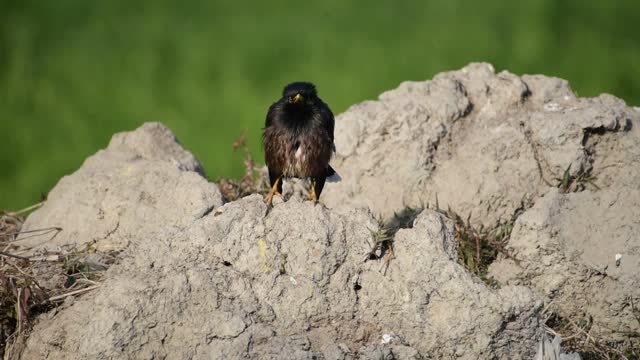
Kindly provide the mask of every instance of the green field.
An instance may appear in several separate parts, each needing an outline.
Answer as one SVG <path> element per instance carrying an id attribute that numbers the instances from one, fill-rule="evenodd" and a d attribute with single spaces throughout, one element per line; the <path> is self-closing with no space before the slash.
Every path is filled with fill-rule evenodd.
<path id="1" fill-rule="evenodd" d="M 247 127 L 250 146 L 260 160 L 260 133 L 267 107 L 279 96 L 283 84 L 295 80 L 311 80 L 317 84 L 320 95 L 337 114 L 358 101 L 375 98 L 380 92 L 397 86 L 402 80 L 425 80 L 440 72 L 459 68 L 472 61 L 487 61 L 516 73 L 542 73 L 568 79 L 581 96 L 593 96 L 605 91 L 623 98 L 629 103 L 640 106 L 640 1 L 587 1 L 533 0 L 525 2 L 489 1 L 304 1 L 266 1 L 262 2 L 125 0 L 94 1 L 70 0 L 0 0 L 0 209 L 17 209 L 31 204 L 47 193 L 60 177 L 77 169 L 85 158 L 106 145 L 114 132 L 133 129 L 145 121 L 161 121 L 174 130 L 185 147 L 203 162 L 210 178 L 242 174 L 242 154 L 232 154 L 231 143 Z"/>

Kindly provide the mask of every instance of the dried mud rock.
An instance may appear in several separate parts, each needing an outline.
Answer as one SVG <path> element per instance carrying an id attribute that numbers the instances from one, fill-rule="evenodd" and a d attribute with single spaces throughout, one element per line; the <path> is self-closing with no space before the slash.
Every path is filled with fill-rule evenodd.
<path id="1" fill-rule="evenodd" d="M 62 178 L 50 192 L 44 206 L 29 216 L 23 227 L 22 231 L 32 231 L 57 227 L 63 229 L 56 236 L 54 231 L 28 232 L 19 237 L 22 245 L 53 249 L 62 245 L 95 243 L 99 249 L 120 250 L 134 237 L 153 237 L 157 230 L 169 227 L 183 228 L 222 203 L 221 195 L 216 186 L 207 182 L 203 175 L 202 167 L 192 154 L 182 148 L 171 131 L 159 123 L 146 123 L 135 131 L 115 134 L 106 149 L 100 151 L 87 159 L 78 171 Z"/>
<path id="2" fill-rule="evenodd" d="M 439 74 L 431 81 L 402 83 L 398 88 L 384 93 L 377 101 L 368 101 L 354 106 L 336 119 L 337 157 L 333 165 L 343 178 L 343 183 L 329 185 L 322 198 L 331 207 L 369 206 L 374 213 L 387 217 L 407 207 L 439 203 L 440 208 L 450 207 L 463 216 L 471 214 L 473 222 L 491 226 L 521 214 L 511 235 L 510 248 L 521 262 L 519 266 L 505 258 L 494 264 L 491 274 L 503 283 L 528 285 L 545 296 L 561 315 L 574 320 L 593 318 L 593 332 L 605 338 L 621 340 L 627 333 L 640 332 L 640 325 L 632 308 L 640 311 L 640 186 L 640 109 L 626 106 L 623 101 L 606 94 L 593 98 L 577 98 L 565 80 L 537 75 L 517 76 L 507 72 L 496 73 L 489 64 L 471 64 L 461 70 Z M 616 255 L 622 257 L 616 266 Z"/>
<path id="3" fill-rule="evenodd" d="M 26 357 L 79 358 L 296 358 L 340 359 L 369 358 L 375 353 L 385 358 L 416 358 L 452 356 L 468 359 L 503 357 L 518 358 L 531 357 L 540 334 L 538 319 L 541 302 L 525 287 L 506 287 L 494 292 L 457 265 L 451 223 L 437 212 L 425 211 L 415 221 L 413 228 L 400 230 L 396 235 L 395 257 L 385 277 L 380 270 L 381 260 L 363 261 L 371 248 L 371 231 L 378 226 L 368 211 L 357 209 L 342 214 L 295 198 L 286 203 L 278 202 L 267 216 L 262 196 L 254 195 L 220 207 L 183 230 L 168 228 L 153 238 L 139 238 L 131 241 L 127 258 L 109 270 L 108 278 L 98 290 L 78 300 L 69 308 L 38 324 L 31 335 L 25 353 Z"/>
<path id="4" fill-rule="evenodd" d="M 141 144 L 158 144 L 171 133 L 154 123 L 126 135 L 117 135 L 109 148 L 88 160 L 80 170 L 59 185 L 32 222 L 45 220 L 51 209 L 65 208 L 67 219 L 99 220 L 86 217 L 87 205 L 73 207 L 66 203 L 81 196 L 91 205 L 117 209 L 120 216 L 145 214 L 119 226 L 119 232 L 138 221 L 139 229 L 126 231 L 126 248 L 119 263 L 112 266 L 98 289 L 49 314 L 41 316 L 27 341 L 23 358 L 171 358 L 264 358 L 323 359 L 460 357 L 466 359 L 489 358 L 526 358 L 532 356 L 541 330 L 537 317 L 543 303 L 527 287 L 508 287 L 492 291 L 457 264 L 456 245 L 452 235 L 452 223 L 437 212 L 423 211 L 409 228 L 399 230 L 395 237 L 395 255 L 386 274 L 380 270 L 382 259 L 367 259 L 379 224 L 367 209 L 338 211 L 294 197 L 284 204 L 278 197 L 270 213 L 259 194 L 217 207 L 220 193 L 197 172 L 195 160 L 184 170 L 164 159 L 154 160 L 133 144 L 118 152 L 113 147 L 131 137 L 147 139 Z M 174 181 L 160 186 L 164 198 L 150 213 L 134 194 L 151 191 L 143 173 L 132 179 L 125 175 L 130 165 L 153 171 L 153 179 Z M 104 188 L 95 184 L 104 177 L 103 185 L 129 196 L 103 198 Z M 169 207 L 165 199 L 181 199 L 191 199 Z M 174 151 L 171 160 L 185 153 Z M 178 146 L 169 140 L 162 146 Z"/>
<path id="5" fill-rule="evenodd" d="M 474 221 L 492 226 L 497 219 L 510 218 L 518 208 L 547 192 L 571 165 L 570 174 L 575 175 L 591 171 L 593 157 L 585 143 L 591 133 L 603 131 L 624 132 L 630 127 L 629 110 L 622 101 L 608 95 L 592 99 L 576 98 L 565 80 L 536 75 L 520 77 L 507 72 L 495 73 L 490 64 L 471 64 L 461 70 L 439 74 L 432 80 L 421 82 L 404 82 L 396 89 L 383 93 L 377 101 L 367 101 L 353 106 L 336 119 L 336 139 L 337 155 L 333 163 L 344 179 L 341 183 L 328 185 L 322 199 L 329 207 L 348 206 L 368 206 L 376 214 L 388 216 L 409 206 L 439 203 L 442 208 L 449 206 L 464 216 L 471 213 Z"/>

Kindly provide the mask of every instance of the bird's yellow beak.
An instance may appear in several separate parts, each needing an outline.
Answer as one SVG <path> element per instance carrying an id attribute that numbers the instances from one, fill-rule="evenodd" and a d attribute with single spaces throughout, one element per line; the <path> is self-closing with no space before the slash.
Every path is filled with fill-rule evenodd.
<path id="1" fill-rule="evenodd" d="M 303 100 L 304 99 L 302 95 L 298 94 L 296 94 L 293 99 L 293 102 L 296 103 L 297 103 Z"/>

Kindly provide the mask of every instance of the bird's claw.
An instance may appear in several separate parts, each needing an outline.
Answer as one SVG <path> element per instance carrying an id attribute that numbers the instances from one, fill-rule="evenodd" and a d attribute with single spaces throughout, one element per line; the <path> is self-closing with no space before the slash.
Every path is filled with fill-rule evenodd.
<path id="1" fill-rule="evenodd" d="M 281 180 L 281 176 L 277 177 L 269 192 L 265 198 L 265 203 L 267 204 L 268 208 L 269 209 L 273 207 L 273 198 L 275 194 L 279 194 L 278 185 Z"/>
<path id="2" fill-rule="evenodd" d="M 316 185 L 315 180 L 312 180 L 310 188 L 310 192 L 309 197 L 308 199 L 313 201 L 316 203 L 318 202 L 318 198 L 315 187 L 316 187 Z"/>
<path id="3" fill-rule="evenodd" d="M 272 201 L 273 203 L 273 198 L 274 194 L 270 192 L 265 198 L 264 202 L 270 207 L 272 207 L 273 206 Z"/>

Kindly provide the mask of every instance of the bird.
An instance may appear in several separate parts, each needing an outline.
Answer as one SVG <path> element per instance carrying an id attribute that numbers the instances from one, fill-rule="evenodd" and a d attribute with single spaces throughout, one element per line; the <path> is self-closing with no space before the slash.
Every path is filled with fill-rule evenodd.
<path id="1" fill-rule="evenodd" d="M 282 184 L 285 179 L 291 178 L 310 179 L 310 199 L 317 203 L 326 181 L 340 181 L 339 174 L 328 164 L 335 152 L 334 135 L 335 120 L 331 109 L 318 96 L 314 83 L 298 81 L 290 83 L 284 87 L 281 98 L 272 104 L 267 111 L 265 126 L 263 130 L 263 144 L 266 164 L 268 169 L 270 185 L 270 190 L 265 199 L 266 203 L 271 207 L 274 194 L 282 194 Z"/>

